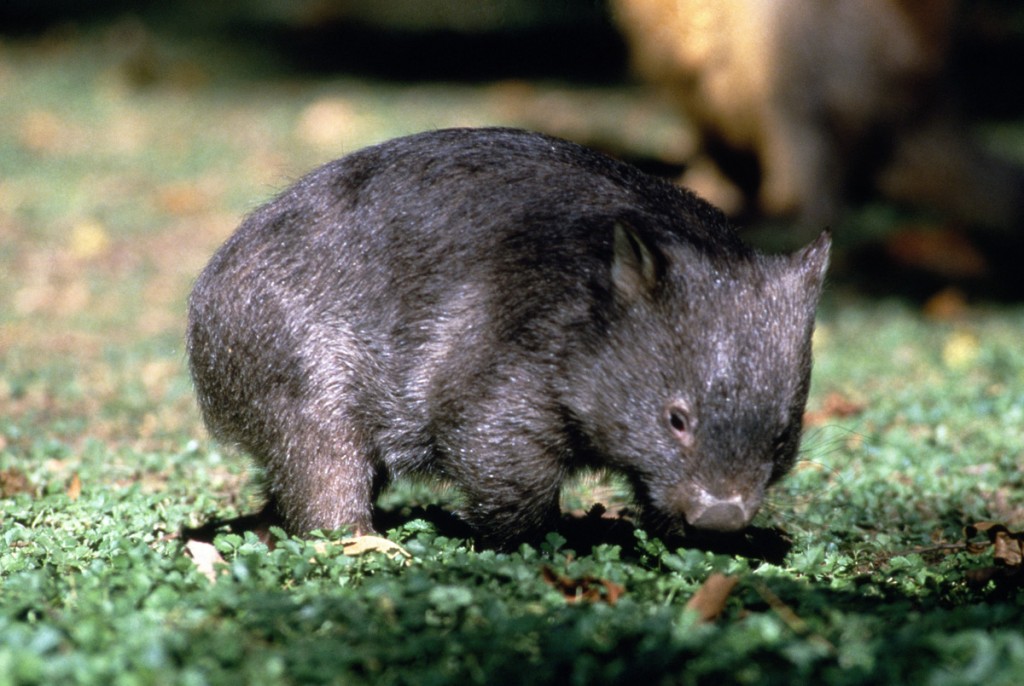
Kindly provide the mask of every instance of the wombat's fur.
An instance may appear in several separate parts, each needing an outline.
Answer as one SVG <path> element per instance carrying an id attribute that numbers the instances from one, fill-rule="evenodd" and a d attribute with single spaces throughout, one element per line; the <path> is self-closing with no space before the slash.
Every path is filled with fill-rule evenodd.
<path id="1" fill-rule="evenodd" d="M 637 72 L 669 93 L 703 137 L 704 151 L 755 198 L 755 209 L 770 214 L 794 214 L 815 227 L 836 219 L 844 202 L 860 193 L 876 191 L 893 200 L 934 208 L 968 224 L 1017 229 L 1024 219 L 1024 168 L 991 155 L 965 135 L 964 125 L 952 112 L 946 68 L 957 6 L 955 0 L 612 0 L 614 14 L 627 39 Z M 752 155 L 759 173 L 746 180 L 736 158 Z M 707 196 L 713 199 L 723 184 L 708 185 Z"/>
<path id="2" fill-rule="evenodd" d="M 455 484 L 467 498 L 462 515 L 485 545 L 504 547 L 541 535 L 557 520 L 559 488 L 566 475 L 582 467 L 612 468 L 629 476 L 648 524 L 664 530 L 690 525 L 711 530 L 737 530 L 751 522 L 767 486 L 788 471 L 795 459 L 811 369 L 811 334 L 830 244 L 827 234 L 793 256 L 764 256 L 743 245 L 718 210 L 685 191 L 566 141 L 512 129 L 444 130 L 402 138 L 351 154 L 313 172 L 248 218 L 202 272 L 190 299 L 188 343 L 192 372 L 203 415 L 214 435 L 239 443 L 266 469 L 270 501 L 292 532 L 348 526 L 368 533 L 375 496 L 386 483 L 408 473 L 434 474 Z"/>

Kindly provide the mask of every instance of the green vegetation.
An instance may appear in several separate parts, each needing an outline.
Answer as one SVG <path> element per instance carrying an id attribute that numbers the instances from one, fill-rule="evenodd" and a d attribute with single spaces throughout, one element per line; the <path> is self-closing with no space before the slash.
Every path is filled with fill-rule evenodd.
<path id="1" fill-rule="evenodd" d="M 220 534 L 214 544 L 224 562 L 210 581 L 184 552 L 178 529 L 257 509 L 258 495 L 247 458 L 212 443 L 203 432 L 191 394 L 182 345 L 185 300 L 191 280 L 244 212 L 320 161 L 400 133 L 458 123 L 539 125 L 541 110 L 567 130 L 604 138 L 621 121 L 640 122 L 656 142 L 679 132 L 661 107 L 630 88 L 572 89 L 507 82 L 485 86 L 383 85 L 351 78 L 241 77 L 206 57 L 176 51 L 133 21 L 87 32 L 57 31 L 44 39 L 0 41 L 0 671 L 0 684 L 568 683 L 836 683 L 1018 684 L 1024 671 L 1024 572 L 990 547 L 967 551 L 963 526 L 986 520 L 1024 530 L 1024 306 L 974 305 L 936 319 L 897 299 L 868 299 L 834 283 L 822 312 L 804 461 L 773 493 L 757 525 L 785 529 L 793 549 L 777 564 L 692 549 L 673 549 L 638 532 L 624 546 L 608 542 L 585 551 L 554 533 L 543 546 L 505 555 L 483 552 L 415 517 L 387 532 L 411 557 L 340 554 L 336 535 L 323 540 L 285 539 L 271 552 L 251 535 Z M 685 605 L 713 571 L 739 579 L 717 620 L 704 623 Z M 565 500 L 584 510 L 599 498 L 612 512 L 626 503 L 618 484 L 584 480 Z M 386 500 L 393 511 L 449 498 L 418 485 L 401 485 Z M 596 598 L 570 602 L 574 583 L 585 596 L 588 582 Z"/>

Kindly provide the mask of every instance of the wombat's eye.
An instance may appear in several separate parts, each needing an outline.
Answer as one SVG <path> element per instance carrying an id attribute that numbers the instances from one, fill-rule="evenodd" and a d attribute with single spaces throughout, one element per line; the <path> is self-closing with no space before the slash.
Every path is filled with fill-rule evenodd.
<path id="1" fill-rule="evenodd" d="M 664 420 L 667 427 L 676 439 L 685 447 L 691 447 L 694 440 L 693 434 L 694 422 L 688 407 L 684 402 L 676 400 L 667 404 L 664 411 Z"/>

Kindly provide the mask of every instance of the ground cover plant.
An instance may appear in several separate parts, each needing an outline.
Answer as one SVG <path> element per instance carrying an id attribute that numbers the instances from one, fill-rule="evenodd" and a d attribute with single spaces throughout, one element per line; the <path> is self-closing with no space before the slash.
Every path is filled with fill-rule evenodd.
<path id="1" fill-rule="evenodd" d="M 801 462 L 773 492 L 756 525 L 789 550 L 769 560 L 670 544 L 592 516 L 592 526 L 608 534 L 585 544 L 571 531 L 552 534 L 542 546 L 504 555 L 478 550 L 443 522 L 454 495 L 417 484 L 399 485 L 381 503 L 391 519 L 387 537 L 405 552 L 346 554 L 342 533 L 304 539 L 282 536 L 273 551 L 250 534 L 221 533 L 191 557 L 179 530 L 258 508 L 258 490 L 247 458 L 207 439 L 196 412 L 183 352 L 184 301 L 193 277 L 244 213 L 314 165 L 368 143 L 415 130 L 457 124 L 539 125 L 538 111 L 560 113 L 563 128 L 600 138 L 626 120 L 667 142 L 677 125 L 658 104 L 631 87 L 586 88 L 516 83 L 399 86 L 346 77 L 248 76 L 216 65 L 223 55 L 164 41 L 136 19 L 85 29 L 60 29 L 32 39 L 0 39 L 0 684 L 585 683 L 843 683 L 1018 684 L 1024 671 L 1024 596 L 1020 550 L 1024 517 L 1024 306 L 963 302 L 948 292 L 925 307 L 896 297 L 866 297 L 837 279 L 827 293 L 815 342 L 816 368 Z M 599 502 L 613 515 L 629 501 L 618 482 L 595 475 L 565 494 L 565 509 L 582 514 Z"/>

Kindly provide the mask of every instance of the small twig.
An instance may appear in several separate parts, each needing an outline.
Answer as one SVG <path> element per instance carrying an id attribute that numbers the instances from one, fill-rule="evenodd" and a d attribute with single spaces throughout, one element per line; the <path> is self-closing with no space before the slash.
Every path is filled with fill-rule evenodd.
<path id="1" fill-rule="evenodd" d="M 752 583 L 755 589 L 761 597 L 784 623 L 795 633 L 826 649 L 829 653 L 834 655 L 837 651 L 836 646 L 823 636 L 812 631 L 806 622 L 790 607 L 775 594 L 766 584 L 759 580 L 752 578 Z"/>

